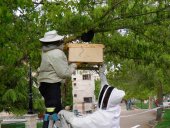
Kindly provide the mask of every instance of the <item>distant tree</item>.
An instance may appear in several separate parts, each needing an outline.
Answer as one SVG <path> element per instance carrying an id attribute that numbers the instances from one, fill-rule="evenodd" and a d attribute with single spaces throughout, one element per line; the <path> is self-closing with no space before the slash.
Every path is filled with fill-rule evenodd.
<path id="1" fill-rule="evenodd" d="M 62 90 L 62 103 L 63 107 L 66 106 L 72 106 L 73 104 L 73 99 L 72 88 L 72 84 L 71 79 L 67 79 L 65 83 L 66 84 L 64 84 L 61 86 Z"/>
<path id="2" fill-rule="evenodd" d="M 94 91 L 95 95 L 97 101 L 98 99 L 99 94 L 101 87 L 101 82 L 100 84 L 101 81 L 100 80 L 96 80 L 95 83 L 95 93 Z"/>
<path id="3" fill-rule="evenodd" d="M 28 77 L 29 65 L 31 64 L 32 68 L 35 73 L 37 65 L 39 65 L 40 53 L 39 55 L 40 49 L 40 44 L 37 40 L 37 38 L 41 32 L 42 28 L 37 29 L 39 26 L 37 19 L 39 15 L 34 6 L 31 0 L 27 0 L 9 1 L 2 0 L 0 3 L 0 34 L 2 35 L 0 38 L 0 64 L 1 68 L 0 73 L 0 89 L 1 87 L 0 96 L 0 111 L 5 110 L 19 114 L 22 113 L 26 113 L 28 109 Z M 34 103 L 39 105 L 40 101 L 40 96 L 38 92 L 36 87 L 33 87 L 34 97 Z M 38 107 L 36 104 L 35 109 Z"/>

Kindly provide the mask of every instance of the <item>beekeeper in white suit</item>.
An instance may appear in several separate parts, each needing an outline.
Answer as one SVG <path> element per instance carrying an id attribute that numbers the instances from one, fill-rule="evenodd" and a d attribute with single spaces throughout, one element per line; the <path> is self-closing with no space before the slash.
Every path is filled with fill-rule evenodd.
<path id="1" fill-rule="evenodd" d="M 120 103 L 125 94 L 125 92 L 114 87 L 109 86 L 106 77 L 104 73 L 105 69 L 105 65 L 103 65 L 100 69 L 100 73 L 101 83 L 101 90 L 99 96 L 98 102 L 98 106 L 97 110 L 93 113 L 83 117 L 79 117 L 75 116 L 73 112 L 70 112 L 65 110 L 61 110 L 59 113 L 59 115 L 63 116 L 68 123 L 70 123 L 73 128 L 120 128 L 120 114 L 121 112 Z"/>

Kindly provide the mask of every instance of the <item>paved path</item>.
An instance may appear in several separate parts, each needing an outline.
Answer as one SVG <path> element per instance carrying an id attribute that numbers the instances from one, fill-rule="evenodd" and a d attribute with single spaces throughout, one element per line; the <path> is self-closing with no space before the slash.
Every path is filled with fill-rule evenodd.
<path id="1" fill-rule="evenodd" d="M 121 104 L 122 109 L 120 121 L 120 127 L 123 128 L 150 128 L 150 125 L 149 127 L 148 122 L 154 120 L 156 117 L 156 111 L 152 109 L 153 110 L 145 109 L 146 110 L 137 109 L 129 110 L 127 111 L 124 104 Z"/>
<path id="2" fill-rule="evenodd" d="M 154 110 L 150 110 L 146 109 L 148 110 L 135 109 L 127 111 L 124 103 L 122 104 L 121 105 L 122 110 L 121 114 L 120 123 L 120 128 L 151 128 L 148 124 L 148 122 L 154 120 L 156 117 L 156 111 Z"/>

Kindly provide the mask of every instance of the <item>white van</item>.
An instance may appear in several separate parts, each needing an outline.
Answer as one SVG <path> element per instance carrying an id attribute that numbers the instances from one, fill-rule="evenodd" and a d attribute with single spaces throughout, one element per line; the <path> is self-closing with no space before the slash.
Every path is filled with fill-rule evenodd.
<path id="1" fill-rule="evenodd" d="M 170 100 L 164 100 L 163 103 L 163 107 L 170 107 Z"/>

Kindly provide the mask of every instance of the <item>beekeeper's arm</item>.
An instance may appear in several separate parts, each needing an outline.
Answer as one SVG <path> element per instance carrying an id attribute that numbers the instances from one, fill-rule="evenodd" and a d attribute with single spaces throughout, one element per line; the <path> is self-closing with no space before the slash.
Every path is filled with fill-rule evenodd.
<path id="1" fill-rule="evenodd" d="M 106 69 L 106 65 L 104 63 L 99 69 L 99 74 L 101 81 L 101 87 L 103 87 L 105 85 L 109 85 L 107 81 L 107 79 L 105 73 Z"/>
<path id="2" fill-rule="evenodd" d="M 64 118 L 64 120 L 65 120 L 70 124 L 71 124 L 73 128 L 85 128 L 90 127 L 86 125 L 90 125 L 88 120 L 88 122 L 84 119 L 86 118 L 81 117 L 83 118 L 76 117 L 73 112 L 70 112 L 65 110 L 61 110 L 58 114 Z"/>
<path id="3" fill-rule="evenodd" d="M 58 114 L 64 117 L 65 120 L 67 120 L 67 122 L 71 124 L 72 121 L 74 117 L 75 116 L 73 112 L 70 112 L 65 110 L 61 110 Z"/>
<path id="4" fill-rule="evenodd" d="M 84 117 L 79 117 L 75 116 L 73 112 L 71 112 L 64 110 L 62 110 L 58 113 L 61 115 L 62 115 L 67 122 L 70 123 L 73 128 L 108 128 L 108 122 L 109 124 L 111 123 L 107 121 L 106 117 L 101 116 L 99 113 L 96 113 L 90 114 Z M 110 126 L 109 128 L 111 128 Z M 108 115 L 107 116 L 108 118 Z"/>
<path id="5" fill-rule="evenodd" d="M 53 67 L 57 74 L 57 76 L 63 79 L 68 78 L 66 77 L 71 77 L 71 76 L 76 69 L 77 68 L 77 64 L 75 63 L 73 63 L 69 65 L 68 64 L 67 58 L 64 52 L 60 50 L 58 50 L 56 54 L 52 54 L 51 56 L 48 56 L 50 61 L 50 63 Z"/>

